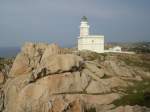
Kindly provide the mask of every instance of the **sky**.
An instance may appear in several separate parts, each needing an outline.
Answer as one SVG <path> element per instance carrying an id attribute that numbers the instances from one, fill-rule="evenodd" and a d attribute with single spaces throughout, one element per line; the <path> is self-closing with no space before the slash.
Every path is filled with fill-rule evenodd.
<path id="1" fill-rule="evenodd" d="M 87 16 L 89 21 L 90 29 L 90 34 L 96 34 L 105 35 L 105 42 L 131 42 L 150 41 L 150 0 L 0 0 L 0 46 L 20 46 L 27 42 L 37 42 L 56 43 L 62 46 L 75 46 L 77 42 L 77 38 L 79 35 L 79 28 L 82 15 L 83 16 Z"/>

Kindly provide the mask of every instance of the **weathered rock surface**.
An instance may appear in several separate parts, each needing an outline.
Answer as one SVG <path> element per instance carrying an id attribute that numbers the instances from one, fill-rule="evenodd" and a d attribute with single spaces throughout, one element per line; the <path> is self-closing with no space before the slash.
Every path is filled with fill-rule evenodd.
<path id="1" fill-rule="evenodd" d="M 4 93 L 2 89 L 0 87 L 0 111 L 3 111 L 4 109 Z"/>
<path id="2" fill-rule="evenodd" d="M 4 87 L 3 91 L 4 89 L 5 98 L 4 105 L 5 103 L 5 108 L 6 112 L 10 112 L 15 106 L 13 105 L 17 104 L 13 102 L 16 102 L 17 96 L 18 98 L 18 94 L 27 84 L 28 86 L 28 81 L 30 74 L 25 74 L 27 75 L 21 75 L 17 77 L 12 79 L 8 79 L 4 86 Z"/>
<path id="3" fill-rule="evenodd" d="M 94 75 L 100 78 L 102 78 L 104 75 L 104 70 L 99 68 L 101 68 L 101 67 L 95 63 L 87 62 L 86 61 L 85 66 L 86 68 L 94 74 L 96 74 Z"/>
<path id="4" fill-rule="evenodd" d="M 132 84 L 128 79 L 139 81 L 144 80 L 140 73 L 146 73 L 144 72 L 138 71 L 139 75 L 138 76 L 136 71 L 127 66 L 122 62 L 115 62 L 116 60 L 112 59 L 98 58 L 99 60 L 92 61 L 93 57 L 85 57 L 91 53 L 81 56 L 71 53 L 67 49 L 61 48 L 55 44 L 49 44 L 51 45 L 40 43 L 36 44 L 32 43 L 26 43 L 19 54 L 17 56 L 14 62 L 11 70 L 9 74 L 9 77 L 4 86 L 2 90 L 3 95 L 0 92 L 0 109 L 6 112 L 87 112 L 87 108 L 88 109 L 95 107 L 97 112 L 130 112 L 134 112 L 135 106 L 131 107 L 130 106 L 120 107 L 113 109 L 112 108 L 116 107 L 112 103 L 123 95 L 119 89 L 123 89 Z M 135 112 L 144 112 L 142 107 L 138 107 L 141 108 Z M 148 77 L 150 75 L 145 75 Z"/>
<path id="5" fill-rule="evenodd" d="M 30 72 L 31 71 L 34 69 L 40 64 L 41 60 L 43 61 L 48 58 L 48 57 L 52 55 L 59 54 L 63 53 L 63 49 L 58 46 L 55 44 L 51 44 L 51 45 L 40 43 L 36 44 L 32 43 L 26 43 L 19 54 L 17 56 L 10 72 L 11 75 L 14 76 L 19 75 Z M 66 52 L 65 50 L 64 52 Z"/>
<path id="6" fill-rule="evenodd" d="M 43 51 L 46 47 L 48 45 L 44 44 L 40 44 L 26 43 L 19 54 L 17 56 L 15 60 L 11 70 L 10 73 L 11 76 L 15 76 L 24 74 L 29 72 L 35 68 L 38 64 L 40 62 L 41 56 L 41 55 Z"/>
<path id="7" fill-rule="evenodd" d="M 107 60 L 109 61 L 105 61 L 104 66 L 106 70 L 105 71 L 106 74 L 110 75 L 114 75 L 124 77 L 133 77 L 134 73 L 130 68 L 130 66 L 128 69 L 128 66 L 124 67 L 124 63 L 120 64 L 118 63 L 117 65 L 116 60 L 112 60 L 114 61 L 110 60 L 112 61 Z"/>
<path id="8" fill-rule="evenodd" d="M 1 71 L 0 73 L 0 85 L 4 83 L 5 78 L 3 73 Z"/>
<path id="9" fill-rule="evenodd" d="M 83 63 L 83 59 L 81 57 L 70 54 L 62 54 L 60 55 L 54 55 L 50 56 L 45 59 L 41 61 L 40 65 L 34 70 L 33 69 L 33 73 L 31 77 L 30 81 L 34 81 L 39 78 L 42 77 L 49 75 L 62 73 L 67 72 L 71 72 L 80 71 L 80 70 L 82 67 Z"/>

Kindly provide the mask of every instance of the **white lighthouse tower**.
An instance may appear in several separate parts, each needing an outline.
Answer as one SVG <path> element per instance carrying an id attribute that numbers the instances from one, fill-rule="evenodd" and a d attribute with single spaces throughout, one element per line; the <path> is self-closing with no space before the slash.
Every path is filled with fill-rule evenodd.
<path id="1" fill-rule="evenodd" d="M 99 53 L 104 53 L 104 36 L 102 35 L 91 35 L 89 34 L 89 30 L 90 26 L 88 24 L 88 20 L 84 15 L 81 20 L 80 31 L 80 36 L 78 38 L 78 49 L 79 51 L 84 50 L 88 50 Z"/>
<path id="2" fill-rule="evenodd" d="M 89 27 L 87 19 L 85 16 L 83 16 L 80 27 L 80 37 L 85 37 L 89 35 Z"/>

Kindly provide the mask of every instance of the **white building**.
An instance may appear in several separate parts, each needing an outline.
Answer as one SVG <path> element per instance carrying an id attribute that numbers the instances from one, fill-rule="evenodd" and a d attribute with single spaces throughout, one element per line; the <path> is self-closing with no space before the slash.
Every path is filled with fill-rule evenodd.
<path id="1" fill-rule="evenodd" d="M 116 46 L 114 47 L 109 49 L 110 52 L 122 52 L 122 48 L 120 46 Z"/>
<path id="2" fill-rule="evenodd" d="M 93 51 L 99 53 L 104 53 L 104 36 L 102 35 L 91 35 L 89 34 L 89 30 L 90 26 L 88 25 L 88 21 L 86 17 L 84 16 L 82 19 L 80 27 L 80 36 L 78 38 L 78 50 L 88 50 Z"/>

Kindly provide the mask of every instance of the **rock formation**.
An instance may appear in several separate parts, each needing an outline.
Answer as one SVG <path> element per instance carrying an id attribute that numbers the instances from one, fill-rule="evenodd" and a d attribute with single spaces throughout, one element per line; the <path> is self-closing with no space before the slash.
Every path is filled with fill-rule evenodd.
<path id="1" fill-rule="evenodd" d="M 81 53 L 70 53 L 70 50 L 65 49 L 60 47 L 55 44 L 49 44 L 51 45 L 41 43 L 37 44 L 31 43 L 26 43 L 19 54 L 17 56 L 10 71 L 9 76 L 3 88 L 3 92 L 0 97 L 0 102 L 4 102 L 0 106 L 0 111 L 7 112 L 87 112 L 91 108 L 95 108 L 95 112 L 128 112 L 124 109 L 133 110 L 134 106 L 128 109 L 128 106 L 124 107 L 119 107 L 115 109 L 115 105 L 112 104 L 114 101 L 122 97 L 124 94 L 122 90 L 127 87 L 134 84 L 126 79 L 137 81 L 141 81 L 142 79 L 141 74 L 137 75 L 136 76 L 136 72 L 124 63 L 116 63 L 117 61 L 108 57 L 111 59 L 104 60 L 103 56 L 103 61 L 99 60 L 88 60 L 85 55 L 83 57 Z M 0 73 L 0 82 L 4 78 L 2 77 Z M 139 112 L 143 112 L 141 108 Z M 134 110 L 130 112 L 135 112 Z"/>

